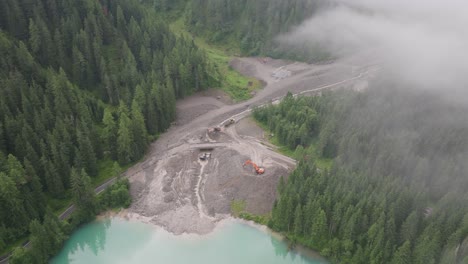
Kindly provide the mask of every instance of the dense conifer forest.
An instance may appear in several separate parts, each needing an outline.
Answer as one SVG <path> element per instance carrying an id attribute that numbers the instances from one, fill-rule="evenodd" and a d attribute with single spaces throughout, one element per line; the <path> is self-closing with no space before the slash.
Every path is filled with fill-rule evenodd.
<path id="1" fill-rule="evenodd" d="M 377 88 L 364 92 L 353 92 L 345 91 L 327 94 L 320 97 L 294 97 L 290 95 L 278 105 L 257 109 L 254 115 L 256 119 L 270 128 L 281 143 L 294 150 L 300 162 L 298 168 L 289 176 L 287 183 L 281 182 L 278 188 L 280 195 L 275 203 L 269 226 L 288 235 L 292 240 L 315 248 L 323 255 L 339 263 L 468 263 L 468 165 L 468 119 L 466 106 L 459 106 L 428 92 L 394 88 L 384 84 L 377 84 Z M 334 159 L 331 168 L 314 165 L 319 159 Z"/>
<path id="2" fill-rule="evenodd" d="M 140 159 L 146 151 L 150 139 L 167 129 L 175 116 L 175 100 L 205 88 L 213 81 L 208 73 L 210 66 L 203 51 L 190 40 L 174 35 L 156 12 L 136 0 L 79 0 L 5 0 L 0 2 L 0 220 L 0 252 L 11 243 L 27 235 L 31 223 L 31 230 L 37 230 L 35 221 L 48 221 L 46 208 L 52 202 L 70 198 L 83 199 L 84 205 L 91 203 L 81 194 L 87 189 L 93 191 L 88 178 L 98 177 L 98 163 L 103 160 L 113 160 L 124 166 Z"/>
<path id="3" fill-rule="evenodd" d="M 319 0 L 294 0 L 290 1 L 276 0 L 258 0 L 254 1 L 244 0 L 237 1 L 219 0 L 194 0 L 189 2 L 186 12 L 186 24 L 193 33 L 202 35 L 212 42 L 238 46 L 242 54 L 247 55 L 263 55 L 289 57 L 300 60 L 313 59 L 317 59 L 324 55 L 317 51 L 311 54 L 310 50 L 291 50 L 277 44 L 274 39 L 280 34 L 287 32 L 311 16 L 324 5 L 325 1 Z"/>

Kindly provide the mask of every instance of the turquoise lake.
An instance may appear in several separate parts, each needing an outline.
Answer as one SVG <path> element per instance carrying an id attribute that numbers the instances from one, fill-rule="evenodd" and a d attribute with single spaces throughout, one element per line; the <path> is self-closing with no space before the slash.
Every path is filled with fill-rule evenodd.
<path id="1" fill-rule="evenodd" d="M 255 264 L 262 263 L 274 264 L 279 263 L 298 263 L 317 264 L 326 262 L 317 256 L 307 256 L 288 250 L 287 245 L 278 238 L 253 226 L 240 222 L 234 221 L 223 224 L 212 233 L 204 236 L 194 235 L 183 235 L 177 236 L 148 224 L 117 218 L 112 218 L 93 222 L 76 231 L 69 239 L 60 253 L 50 262 L 54 264 L 81 263 L 91 264 L 96 263 L 171 263 L 212 264 L 224 263 L 228 264 L 249 263 Z"/>

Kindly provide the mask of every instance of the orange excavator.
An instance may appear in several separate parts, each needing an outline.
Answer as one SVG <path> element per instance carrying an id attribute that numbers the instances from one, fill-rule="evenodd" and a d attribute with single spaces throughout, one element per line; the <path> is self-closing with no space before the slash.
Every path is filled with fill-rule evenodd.
<path id="1" fill-rule="evenodd" d="M 247 165 L 251 164 L 254 168 L 256 173 L 260 175 L 264 173 L 265 171 L 265 169 L 256 165 L 255 163 L 250 160 L 247 160 L 244 164 L 243 166 L 245 167 Z"/>

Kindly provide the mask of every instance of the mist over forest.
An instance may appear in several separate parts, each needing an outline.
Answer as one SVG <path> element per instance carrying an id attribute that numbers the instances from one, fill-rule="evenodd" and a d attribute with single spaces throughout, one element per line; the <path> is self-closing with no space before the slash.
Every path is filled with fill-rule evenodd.
<path id="1" fill-rule="evenodd" d="M 468 159 L 468 64 L 466 48 L 468 41 L 466 12 L 468 5 L 465 1 L 343 1 L 332 3 L 287 33 L 278 35 L 275 41 L 290 48 L 308 50 L 312 47 L 319 47 L 336 59 L 352 56 L 367 56 L 380 68 L 366 91 L 328 94 L 319 99 L 293 99 L 297 102 L 282 102 L 280 106 L 258 110 L 256 118 L 281 135 L 304 159 L 281 190 L 270 224 L 273 228 L 293 234 L 300 242 L 319 249 L 322 254 L 342 263 L 468 263 L 468 167 L 465 163 Z M 304 141 L 294 128 L 301 128 L 301 119 L 295 119 L 293 113 L 299 115 L 308 107 L 312 108 L 320 121 L 309 127 L 309 139 Z M 317 171 L 310 157 L 333 158 L 334 163 L 328 172 Z M 292 129 L 282 130 L 285 124 Z M 322 231 L 325 225 L 328 232 Z"/>
<path id="2" fill-rule="evenodd" d="M 468 5 L 465 1 L 453 0 L 443 1 L 433 0 L 425 1 L 419 0 L 409 1 L 359 0 L 355 1 L 347 0 L 338 0 L 333 2 L 289 32 L 278 36 L 276 41 L 298 48 L 316 45 L 337 57 L 347 56 L 362 53 L 368 53 L 382 68 L 381 78 L 399 82 L 408 87 L 439 91 L 441 95 L 450 93 L 449 98 L 458 99 L 467 95 L 467 84 L 468 54 L 465 49 L 468 44 L 468 17 L 466 13 Z"/>

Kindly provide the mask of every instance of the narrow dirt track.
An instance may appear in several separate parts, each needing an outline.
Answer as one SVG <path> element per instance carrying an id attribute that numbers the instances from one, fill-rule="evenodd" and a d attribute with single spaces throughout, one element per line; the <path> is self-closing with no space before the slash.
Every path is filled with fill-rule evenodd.
<path id="1" fill-rule="evenodd" d="M 256 214 L 263 214 L 270 211 L 276 196 L 276 186 L 281 176 L 286 177 L 295 166 L 295 161 L 275 152 L 261 137 L 249 135 L 249 124 L 243 123 L 242 129 L 238 129 L 236 124 L 224 128 L 225 121 L 233 118 L 238 122 L 250 114 L 252 107 L 277 101 L 289 91 L 295 94 L 313 94 L 326 89 L 353 88 L 362 87 L 376 70 L 376 66 L 364 62 L 369 60 L 355 57 L 324 65 L 313 65 L 272 60 L 265 63 L 255 58 L 239 58 L 232 61 L 231 66 L 242 73 L 263 80 L 267 85 L 250 100 L 234 105 L 226 105 L 213 97 L 196 95 L 178 102 L 178 121 L 153 144 L 144 161 L 129 169 L 126 173 L 131 183 L 131 190 L 134 201 L 129 211 L 129 217 L 161 226 L 174 234 L 189 233 L 205 234 L 212 231 L 218 221 L 229 217 L 230 205 L 233 200 L 245 200 L 246 210 Z M 248 158 L 267 169 L 264 175 L 256 175 L 251 166 L 242 167 Z M 211 152 L 211 159 L 202 162 L 198 157 L 205 152 Z M 223 126 L 223 131 L 216 133 L 206 131 L 215 126 Z"/>

